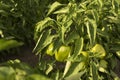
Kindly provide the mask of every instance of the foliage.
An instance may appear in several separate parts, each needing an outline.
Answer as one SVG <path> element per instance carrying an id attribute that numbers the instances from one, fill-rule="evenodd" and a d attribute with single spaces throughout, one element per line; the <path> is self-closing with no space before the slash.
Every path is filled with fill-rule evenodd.
<path id="1" fill-rule="evenodd" d="M 24 63 L 22 63 L 18 60 L 11 60 L 5 63 L 0 63 L 0 80 L 52 80 L 108 80 L 119 80 L 118 76 L 114 73 L 113 69 L 115 68 L 116 64 L 116 59 L 120 60 L 120 23 L 120 1 L 116 0 L 51 0 L 1 0 L 0 3 L 0 51 L 7 50 L 13 48 L 14 50 L 19 46 L 26 44 L 33 44 L 33 35 L 36 45 L 33 51 L 39 56 L 40 62 L 38 67 L 32 68 L 28 65 Z M 35 25 L 35 30 L 33 29 Z M 36 25 L 33 24 L 37 23 Z M 46 9 L 49 8 L 49 10 Z"/>
<path id="2" fill-rule="evenodd" d="M 34 49 L 35 53 L 40 55 L 40 69 L 45 73 L 51 77 L 56 74 L 55 80 L 65 79 L 66 80 L 115 80 L 119 79 L 115 73 L 113 71 L 115 64 L 113 63 L 116 58 L 120 60 L 120 54 L 119 56 L 120 48 L 120 36 L 119 38 L 120 32 L 120 27 L 119 29 L 120 23 L 120 2 L 117 0 L 78 0 L 80 1 L 74 0 L 69 0 L 69 4 L 63 4 L 58 2 L 54 2 L 50 7 L 47 14 L 46 15 L 45 19 L 44 19 L 40 21 L 36 24 L 34 37 L 35 41 L 37 41 Z M 67 64 L 62 68 L 58 68 L 58 71 L 53 71 L 57 68 L 53 66 L 57 66 L 56 61 L 54 57 L 50 60 L 49 59 L 45 61 L 44 60 L 46 54 L 46 50 L 47 48 L 52 42 L 54 45 L 53 52 L 59 50 L 59 48 L 63 45 L 72 47 L 71 48 L 71 52 L 70 54 L 63 63 L 62 65 Z M 104 57 L 102 59 L 98 57 L 104 53 L 105 53 Z M 98 52 L 101 50 L 102 48 L 102 52 Z M 82 52 L 84 51 L 85 53 Z"/>
<path id="3" fill-rule="evenodd" d="M 31 43 L 32 40 L 33 42 L 34 27 L 33 27 L 35 23 L 43 18 L 44 18 L 45 9 L 46 7 L 44 6 L 48 4 L 48 0 L 44 1 L 40 0 L 28 0 L 30 1 L 26 0 L 22 1 L 18 0 L 11 0 L 5 1 L 7 0 L 1 0 L 0 3 L 0 31 L 2 31 L 3 36 L 1 37 L 13 37 L 18 40 L 25 42 L 25 44 Z M 45 3 L 42 3 L 43 2 Z"/>
<path id="4" fill-rule="evenodd" d="M 0 69 L 0 80 L 40 80 L 38 79 L 45 80 L 52 80 L 48 78 L 42 74 L 39 73 L 41 72 L 37 73 L 39 72 L 34 70 L 36 69 L 31 68 L 31 67 L 24 63 L 22 63 L 17 59 L 15 60 L 9 60 L 8 62 L 1 64 Z"/>
<path id="5" fill-rule="evenodd" d="M 45 11 L 47 7 L 45 6 L 51 1 L 47 0 L 46 1 L 40 0 L 28 0 L 30 1 L 26 0 L 23 1 L 19 0 L 7 0 L 9 1 L 4 0 L 0 0 L 0 52 L 3 53 L 3 50 L 8 50 L 12 48 L 13 50 L 13 52 L 9 51 L 11 53 L 16 53 L 16 47 L 18 47 L 22 45 L 20 44 L 29 45 L 33 45 L 34 41 L 33 42 L 34 28 L 34 24 L 40 20 L 44 18 L 45 14 Z M 4 46 L 3 43 L 3 42 L 5 42 Z"/>
<path id="6" fill-rule="evenodd" d="M 12 48 L 23 45 L 23 43 L 21 42 L 15 41 L 17 40 L 10 39 L 6 40 L 8 39 L 0 39 L 0 51 Z"/>

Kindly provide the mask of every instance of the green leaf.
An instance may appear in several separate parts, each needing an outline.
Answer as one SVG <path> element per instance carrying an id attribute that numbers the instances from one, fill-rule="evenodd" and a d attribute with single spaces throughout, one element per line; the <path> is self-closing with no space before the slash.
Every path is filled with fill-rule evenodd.
<path id="1" fill-rule="evenodd" d="M 73 21 L 68 19 L 68 20 L 63 21 L 63 23 L 66 29 L 67 29 L 72 25 Z"/>
<path id="2" fill-rule="evenodd" d="M 98 2 L 101 9 L 103 5 L 103 1 L 102 0 L 98 0 Z"/>
<path id="3" fill-rule="evenodd" d="M 7 76 L 12 74 L 15 73 L 14 69 L 11 67 L 7 67 L 3 66 L 1 67 L 0 68 L 0 73 L 4 74 L 4 76 Z"/>
<path id="4" fill-rule="evenodd" d="M 69 13 L 69 8 L 67 7 L 63 8 L 61 8 L 61 9 L 54 12 L 54 14 L 65 14 Z"/>
<path id="5" fill-rule="evenodd" d="M 92 69 L 92 76 L 93 80 L 98 80 L 98 77 L 97 68 L 94 62 L 91 63 Z"/>
<path id="6" fill-rule="evenodd" d="M 57 2 L 55 2 L 51 5 L 49 10 L 47 14 L 47 17 L 49 15 L 58 8 L 62 6 L 63 4 L 60 3 L 56 1 Z"/>
<path id="7" fill-rule="evenodd" d="M 71 76 L 65 78 L 65 80 L 83 80 L 81 79 L 82 75 L 86 72 L 84 71 L 80 71 L 82 72 L 78 72 L 78 73 Z"/>
<path id="8" fill-rule="evenodd" d="M 83 9 L 86 10 L 87 9 L 86 5 L 88 5 L 86 3 L 90 2 L 88 1 L 83 1 L 82 4 L 81 2 L 79 6 Z"/>
<path id="9" fill-rule="evenodd" d="M 73 60 L 75 60 L 79 54 L 80 54 L 82 50 L 84 45 L 84 41 L 83 37 L 80 38 L 75 41 L 75 47 L 74 52 L 72 56 Z"/>
<path id="10" fill-rule="evenodd" d="M 92 15 L 94 19 L 96 22 L 96 23 L 94 22 L 91 23 L 94 24 L 95 27 L 97 22 L 99 22 L 99 18 L 98 11 L 96 10 L 91 10 Z"/>
<path id="11" fill-rule="evenodd" d="M 65 36 L 66 30 L 67 32 L 69 28 L 72 24 L 72 21 L 70 21 L 72 20 L 68 21 L 61 26 L 60 29 L 60 34 L 63 44 L 65 40 L 65 38 L 64 40 Z"/>
<path id="12" fill-rule="evenodd" d="M 8 17 L 8 13 L 4 10 L 0 10 L 0 14 L 3 16 L 4 16 Z"/>
<path id="13" fill-rule="evenodd" d="M 9 67 L 1 66 L 0 69 L 0 79 L 2 80 L 14 80 L 15 75 L 13 74 L 15 74 L 15 70 L 11 67 Z M 2 76 L 2 79 L 1 78 Z"/>
<path id="14" fill-rule="evenodd" d="M 120 79 L 116 73 L 114 71 L 110 70 L 110 74 L 114 79 L 115 80 L 120 80 Z"/>
<path id="15" fill-rule="evenodd" d="M 51 26 L 52 24 L 53 26 L 54 20 L 49 17 L 45 18 L 45 19 L 41 21 L 36 24 L 36 29 L 35 30 L 36 32 L 40 32 L 47 27 Z"/>
<path id="16" fill-rule="evenodd" d="M 105 68 L 107 68 L 108 64 L 109 63 L 105 60 L 100 60 L 99 66 Z"/>
<path id="17" fill-rule="evenodd" d="M 52 80 L 47 77 L 40 74 L 32 74 L 28 76 L 25 80 Z"/>
<path id="18" fill-rule="evenodd" d="M 5 80 L 5 79 L 4 75 L 0 73 L 0 80 Z"/>
<path id="19" fill-rule="evenodd" d="M 70 31 L 70 35 L 69 33 L 66 39 L 65 38 L 65 43 L 68 44 L 72 42 L 74 42 L 74 40 L 79 38 L 80 37 L 78 33 L 74 30 L 71 32 Z"/>
<path id="20" fill-rule="evenodd" d="M 3 31 L 1 29 L 0 31 L 0 36 L 3 37 L 4 37 Z M 1 26 L 1 25 L 0 24 L 0 26 Z"/>
<path id="21" fill-rule="evenodd" d="M 67 74 L 66 73 L 66 77 L 70 77 L 74 76 L 80 72 L 84 72 L 85 66 L 85 62 L 83 61 L 79 62 L 75 62 L 71 64 L 73 65 L 71 65 L 69 70 Z"/>
<path id="22" fill-rule="evenodd" d="M 120 49 L 120 44 L 112 44 L 110 50 L 115 51 L 119 51 Z"/>
<path id="23" fill-rule="evenodd" d="M 105 31 L 103 31 L 98 28 L 97 29 L 97 34 L 104 37 L 108 37 L 109 36 L 107 32 Z"/>
<path id="24" fill-rule="evenodd" d="M 90 39 L 90 44 L 93 45 L 95 43 L 96 35 L 97 26 L 95 21 L 93 20 L 87 19 L 90 21 L 86 22 L 87 32 Z"/>
<path id="25" fill-rule="evenodd" d="M 119 58 L 120 58 L 120 51 L 117 51 L 116 53 Z"/>
<path id="26" fill-rule="evenodd" d="M 40 53 L 42 49 L 46 47 L 47 45 L 51 43 L 54 37 L 56 37 L 56 35 L 49 35 L 51 34 L 51 30 L 47 30 L 43 32 L 40 36 L 38 40 L 34 49 L 33 50 L 33 51 L 37 51 L 36 55 L 37 54 Z"/>
<path id="27" fill-rule="evenodd" d="M 3 4 L 1 0 L 0 5 L 0 9 L 9 9 L 11 6 L 4 3 Z"/>
<path id="28" fill-rule="evenodd" d="M 63 26 L 61 26 L 61 29 L 60 34 L 62 42 L 64 43 L 64 40 L 66 28 Z"/>
<path id="29" fill-rule="evenodd" d="M 65 67 L 63 75 L 63 79 L 64 77 L 67 73 L 68 72 L 71 65 L 71 61 L 67 61 Z"/>
<path id="30" fill-rule="evenodd" d="M 53 69 L 53 64 L 48 64 L 48 69 L 46 71 L 47 76 Z"/>
<path id="31" fill-rule="evenodd" d="M 57 38 L 56 38 L 54 42 L 54 45 L 53 52 L 59 49 L 62 44 L 62 43 L 61 39 Z"/>
<path id="32" fill-rule="evenodd" d="M 76 74 L 77 73 L 83 69 L 85 68 L 85 63 L 86 62 L 82 61 L 78 63 L 75 67 L 72 74 Z"/>
<path id="33" fill-rule="evenodd" d="M 24 45 L 23 44 L 23 42 L 19 42 L 15 40 L 11 39 L 0 39 L 0 51 L 5 50 L 16 47 Z"/>

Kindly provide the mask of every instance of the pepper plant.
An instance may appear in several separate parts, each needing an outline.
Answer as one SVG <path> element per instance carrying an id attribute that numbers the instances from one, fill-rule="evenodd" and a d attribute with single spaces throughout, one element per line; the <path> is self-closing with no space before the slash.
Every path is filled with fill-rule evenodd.
<path id="1" fill-rule="evenodd" d="M 34 44 L 33 39 L 34 31 L 34 27 L 33 27 L 35 23 L 44 18 L 45 14 L 46 6 L 49 2 L 48 0 L 45 1 L 41 0 L 28 0 L 30 1 L 26 0 L 23 1 L 19 0 L 7 0 L 9 1 L 4 0 L 0 0 L 0 53 L 3 53 L 4 54 L 4 51 L 8 50 L 5 53 L 15 53 L 15 54 L 19 51 L 17 50 L 16 52 L 16 47 L 22 46 L 24 42 L 25 47 L 26 46 L 30 45 L 32 46 Z M 12 48 L 13 50 L 10 49 Z M 32 15 L 34 16 L 31 16 Z"/>
<path id="2" fill-rule="evenodd" d="M 116 59 L 120 60 L 120 26 L 120 7 L 120 1 L 116 0 L 78 0 L 80 1 L 74 0 L 69 0 L 69 4 L 64 4 L 57 2 L 53 2 L 55 3 L 51 4 L 45 18 L 37 23 L 35 27 L 35 31 L 34 38 L 36 42 L 36 45 L 33 51 L 38 55 L 40 55 L 40 60 L 39 64 L 40 70 L 54 79 L 57 80 L 63 80 L 61 79 L 70 80 L 117 80 L 119 79 L 117 75 L 115 74 L 113 70 L 116 65 L 115 62 Z M 57 70 L 55 70 L 57 65 L 58 66 L 62 66 L 57 64 L 56 62 L 61 62 L 63 67 L 57 68 Z M 44 60 L 46 55 L 46 54 L 52 56 L 49 58 L 51 59 L 47 58 L 49 60 Z M 71 49 L 69 50 L 65 48 L 61 49 L 62 46 L 68 47 Z M 56 75 L 55 79 L 53 75 Z M 47 50 L 50 49 L 49 51 Z"/>

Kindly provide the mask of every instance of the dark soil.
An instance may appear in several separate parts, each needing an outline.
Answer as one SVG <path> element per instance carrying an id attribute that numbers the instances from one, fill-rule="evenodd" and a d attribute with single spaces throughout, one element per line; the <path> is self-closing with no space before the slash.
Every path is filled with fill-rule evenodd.
<path id="1" fill-rule="evenodd" d="M 39 60 L 38 58 L 39 57 L 34 54 L 36 53 L 32 53 L 33 47 L 34 46 L 31 46 L 27 47 L 29 46 L 23 46 L 19 48 L 17 53 L 11 54 L 7 54 L 7 57 L 6 55 L 2 56 L 0 56 L 0 62 L 5 62 L 5 61 L 18 59 L 22 62 L 24 62 L 32 66 L 36 66 L 37 65 Z"/>

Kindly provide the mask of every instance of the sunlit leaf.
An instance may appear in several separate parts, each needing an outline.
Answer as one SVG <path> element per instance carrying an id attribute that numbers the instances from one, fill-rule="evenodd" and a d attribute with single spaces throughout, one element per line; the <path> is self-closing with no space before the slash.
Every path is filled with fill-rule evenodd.
<path id="1" fill-rule="evenodd" d="M 75 45 L 74 54 L 72 56 L 74 60 L 76 59 L 79 54 L 80 54 L 83 48 L 84 40 L 82 37 L 78 39 L 77 39 L 75 43 Z"/>
<path id="2" fill-rule="evenodd" d="M 48 17 L 46 18 L 45 19 L 41 21 L 36 24 L 36 30 L 34 31 L 38 32 L 36 31 L 41 31 L 45 28 L 51 25 L 52 25 L 54 20 Z"/>
<path id="3" fill-rule="evenodd" d="M 54 14 L 65 14 L 69 13 L 69 9 L 70 8 L 67 7 L 63 8 L 54 12 Z"/>
<path id="4" fill-rule="evenodd" d="M 117 56 L 119 56 L 120 59 L 120 51 L 118 51 L 116 52 Z"/>
<path id="5" fill-rule="evenodd" d="M 47 76 L 53 69 L 53 65 L 49 64 L 48 65 L 48 69 L 46 71 Z"/>
<path id="6" fill-rule="evenodd" d="M 90 44 L 93 45 L 95 41 L 96 37 L 96 32 L 97 26 L 95 21 L 93 20 L 92 20 L 88 19 L 90 20 L 86 23 L 87 31 L 88 35 L 90 39 Z"/>
<path id="7" fill-rule="evenodd" d="M 100 6 L 101 9 L 103 5 L 103 1 L 102 0 L 98 0 L 98 2 Z"/>
<path id="8" fill-rule="evenodd" d="M 65 80 L 83 80 L 81 79 L 82 75 L 86 72 L 84 71 L 80 71 L 82 72 L 78 72 L 78 73 L 71 76 L 65 78 Z"/>
<path id="9" fill-rule="evenodd" d="M 24 45 L 23 44 L 23 42 L 19 42 L 15 40 L 9 39 L 0 39 L 0 51 L 5 50 L 16 47 Z"/>
<path id="10" fill-rule="evenodd" d="M 50 7 L 49 12 L 48 10 L 47 17 L 49 15 L 54 11 L 61 6 L 62 6 L 62 4 L 58 2 L 54 2 Z"/>
<path id="11" fill-rule="evenodd" d="M 49 35 L 51 34 L 51 30 L 46 30 L 48 31 L 43 32 L 40 36 L 35 47 L 33 51 L 37 51 L 36 55 L 37 54 L 40 52 L 41 52 L 41 50 L 47 46 L 47 45 L 51 43 L 54 37 L 57 37 L 54 35 Z"/>
<path id="12" fill-rule="evenodd" d="M 65 67 L 63 75 L 63 78 L 67 73 L 68 72 L 71 65 L 71 61 L 67 61 Z"/>
<path id="13" fill-rule="evenodd" d="M 99 71 L 103 73 L 106 73 L 106 69 L 102 67 L 99 67 Z"/>
<path id="14" fill-rule="evenodd" d="M 75 62 L 71 64 L 73 65 L 71 65 L 69 70 L 67 74 L 66 73 L 66 77 L 71 77 L 76 75 L 77 73 L 78 75 L 81 70 L 84 74 L 84 71 L 83 71 L 85 67 L 85 62 L 81 61 L 82 62 Z"/>

